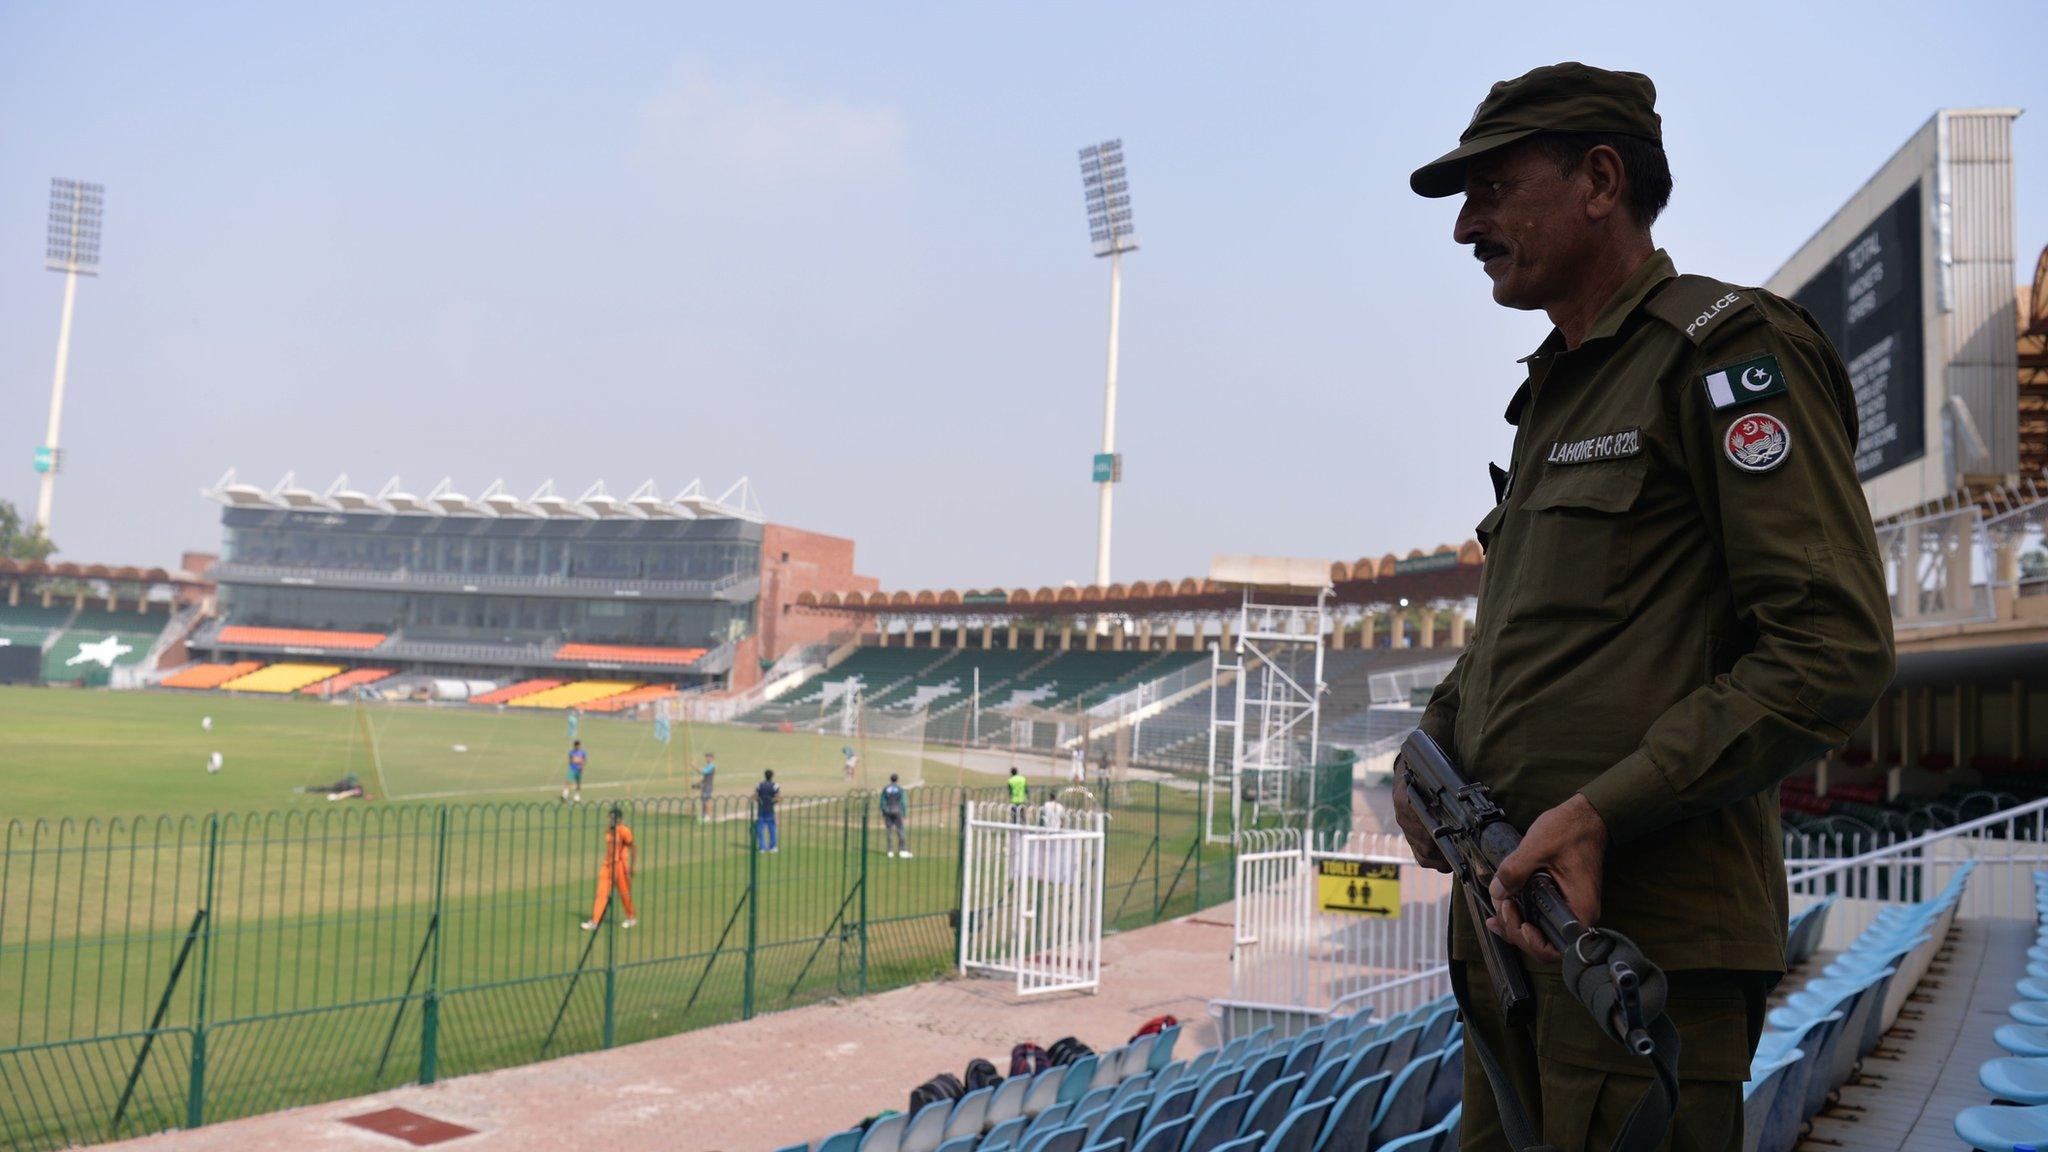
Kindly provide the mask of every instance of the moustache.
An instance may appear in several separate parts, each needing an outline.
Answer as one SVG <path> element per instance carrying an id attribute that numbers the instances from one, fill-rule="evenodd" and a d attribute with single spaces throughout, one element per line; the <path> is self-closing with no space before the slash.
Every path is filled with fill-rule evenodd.
<path id="1" fill-rule="evenodd" d="M 1508 251 L 1503 245 L 1487 242 L 1478 242 L 1473 245 L 1473 254 L 1476 259 L 1483 263 L 1496 257 L 1508 255 Z"/>

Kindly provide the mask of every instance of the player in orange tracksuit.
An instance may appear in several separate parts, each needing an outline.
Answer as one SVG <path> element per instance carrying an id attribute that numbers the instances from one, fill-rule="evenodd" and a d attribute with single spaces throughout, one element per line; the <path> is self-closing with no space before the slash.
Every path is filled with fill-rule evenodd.
<path id="1" fill-rule="evenodd" d="M 630 894 L 633 836 L 630 827 L 623 824 L 621 807 L 614 805 L 610 810 L 609 825 L 606 832 L 605 858 L 600 868 L 592 917 L 580 926 L 588 932 L 595 929 L 605 913 L 614 885 L 626 916 L 619 927 L 629 929 L 637 923 Z"/>

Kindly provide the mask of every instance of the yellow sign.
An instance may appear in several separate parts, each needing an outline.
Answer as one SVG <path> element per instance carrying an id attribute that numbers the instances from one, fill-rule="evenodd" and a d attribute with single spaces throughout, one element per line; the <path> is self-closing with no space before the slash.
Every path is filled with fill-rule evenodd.
<path id="1" fill-rule="evenodd" d="M 1401 908 L 1400 883 L 1400 866 L 1396 864 L 1326 859 L 1317 861 L 1317 897 L 1320 910 L 1385 918 L 1399 918 Z"/>

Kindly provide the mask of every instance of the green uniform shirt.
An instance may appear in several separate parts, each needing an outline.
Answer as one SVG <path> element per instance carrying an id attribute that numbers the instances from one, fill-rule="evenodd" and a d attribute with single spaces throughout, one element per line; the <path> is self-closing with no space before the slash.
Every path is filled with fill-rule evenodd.
<path id="1" fill-rule="evenodd" d="M 1027 802 L 1028 796 L 1028 787 L 1026 779 L 1020 775 L 1012 775 L 1007 781 L 1010 793 L 1010 799 L 1013 804 L 1023 804 Z"/>
<path id="2" fill-rule="evenodd" d="M 1660 250 L 1610 300 L 1580 347 L 1568 351 L 1557 331 L 1527 360 L 1528 377 L 1506 412 L 1517 431 L 1510 471 L 1496 475 L 1496 506 L 1477 527 L 1486 556 L 1475 635 L 1431 700 L 1421 726 L 1491 790 L 1518 828 L 1579 792 L 1604 818 L 1610 837 L 1600 922 L 1633 938 L 1660 967 L 1781 970 L 1788 908 L 1776 784 L 1860 725 L 1894 672 L 1889 602 L 1867 505 L 1852 463 L 1858 422 L 1852 390 L 1839 357 L 1808 314 L 1772 293 L 1677 273 Z M 1471 958 L 1474 927 L 1454 900 L 1454 955 Z"/>

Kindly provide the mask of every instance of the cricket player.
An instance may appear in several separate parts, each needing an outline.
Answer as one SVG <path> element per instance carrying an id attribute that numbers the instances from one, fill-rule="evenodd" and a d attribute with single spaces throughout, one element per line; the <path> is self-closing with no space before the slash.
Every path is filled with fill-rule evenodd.
<path id="1" fill-rule="evenodd" d="M 592 916 L 580 926 L 586 931 L 594 931 L 605 914 L 614 886 L 625 914 L 619 928 L 629 929 L 637 924 L 630 893 L 633 839 L 630 827 L 623 822 L 621 808 L 615 804 L 610 808 L 603 863 L 600 868 Z"/>
<path id="2" fill-rule="evenodd" d="M 573 742 L 568 757 L 567 778 L 560 798 L 565 802 L 581 800 L 581 782 L 587 759 L 587 755 L 579 740 Z"/>

